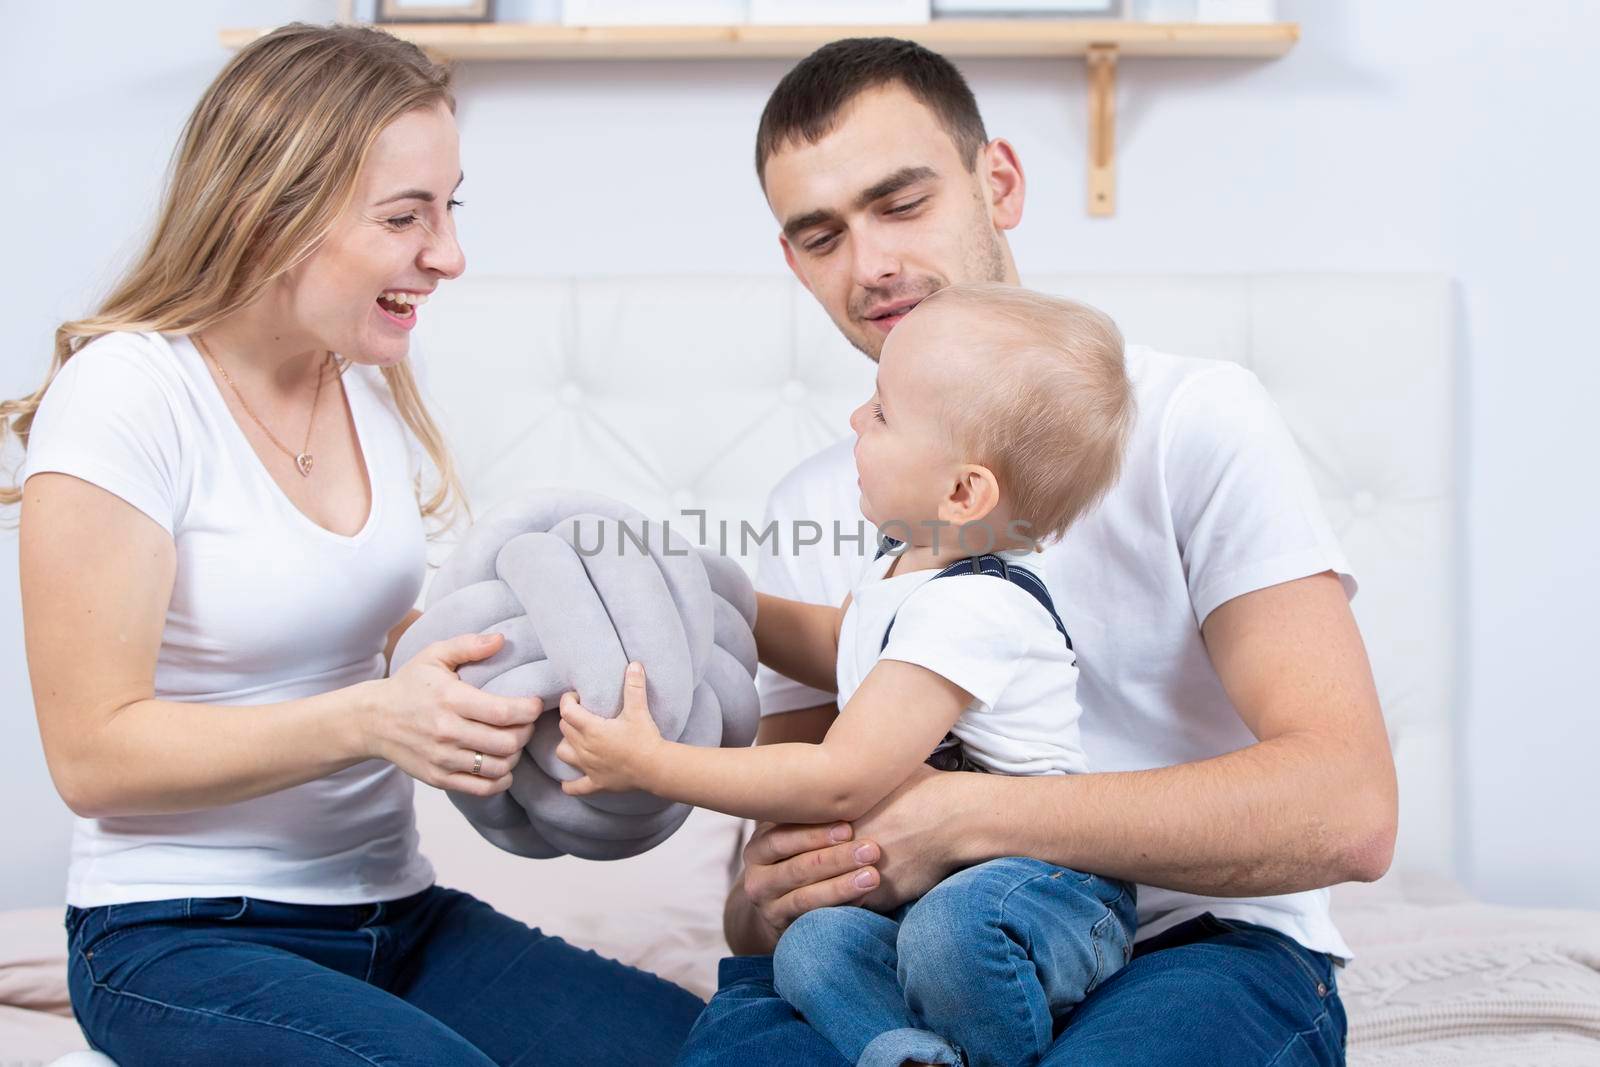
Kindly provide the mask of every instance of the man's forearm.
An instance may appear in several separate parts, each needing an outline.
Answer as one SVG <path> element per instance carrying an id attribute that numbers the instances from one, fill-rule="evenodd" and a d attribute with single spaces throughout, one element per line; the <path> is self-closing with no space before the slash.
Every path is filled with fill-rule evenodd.
<path id="1" fill-rule="evenodd" d="M 958 867 L 1003 856 L 1023 855 L 1095 873 L 1207 896 L 1275 895 L 1382 876 L 1393 850 L 1394 794 L 1380 781 L 1365 783 L 1349 759 L 1330 758 L 1328 739 L 1290 734 L 1205 761 L 1139 772 L 1030 777 L 954 773 L 939 776 L 952 863 Z"/>
<path id="2" fill-rule="evenodd" d="M 758 612 L 754 631 L 760 660 L 771 669 L 812 688 L 831 693 L 836 685 L 837 635 L 840 608 L 806 603 L 758 593 Z"/>

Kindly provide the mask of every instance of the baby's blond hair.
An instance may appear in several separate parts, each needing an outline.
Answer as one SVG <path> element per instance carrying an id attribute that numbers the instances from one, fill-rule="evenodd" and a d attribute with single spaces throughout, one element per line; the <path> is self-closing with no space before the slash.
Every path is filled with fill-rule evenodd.
<path id="1" fill-rule="evenodd" d="M 1106 494 L 1119 477 L 1125 446 L 1135 418 L 1136 402 L 1125 368 L 1123 336 L 1109 317 L 1091 306 L 1010 286 L 987 283 L 949 286 L 921 302 L 918 308 L 959 314 L 961 343 L 973 356 L 960 387 L 945 395 L 944 420 L 960 453 L 994 472 L 1013 519 L 1027 524 L 1026 535 L 1040 542 L 1059 536 Z"/>

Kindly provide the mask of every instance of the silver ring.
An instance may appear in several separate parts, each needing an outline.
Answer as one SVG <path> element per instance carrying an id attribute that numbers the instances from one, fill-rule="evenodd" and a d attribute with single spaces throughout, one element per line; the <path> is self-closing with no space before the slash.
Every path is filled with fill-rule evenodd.
<path id="1" fill-rule="evenodd" d="M 471 773 L 475 775 L 481 775 L 484 758 L 484 754 L 480 752 L 474 752 L 474 760 Z"/>

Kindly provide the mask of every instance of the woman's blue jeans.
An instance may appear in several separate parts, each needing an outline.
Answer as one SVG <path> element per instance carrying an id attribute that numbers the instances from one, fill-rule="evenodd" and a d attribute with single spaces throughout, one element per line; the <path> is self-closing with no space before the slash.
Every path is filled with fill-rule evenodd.
<path id="1" fill-rule="evenodd" d="M 518 923 L 466 894 L 436 887 L 410 897 L 381 904 L 338 906 L 289 905 L 250 898 L 194 898 L 67 910 L 70 991 L 75 1014 L 91 1044 L 125 1067 L 144 1065 L 312 1065 L 671 1064 L 703 1003 L 681 988 Z"/>

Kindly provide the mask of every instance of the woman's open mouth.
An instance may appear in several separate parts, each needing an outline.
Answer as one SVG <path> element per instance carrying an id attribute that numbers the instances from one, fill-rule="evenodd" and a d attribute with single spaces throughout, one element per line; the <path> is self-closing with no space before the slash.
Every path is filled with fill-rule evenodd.
<path id="1" fill-rule="evenodd" d="M 384 292 L 376 299 L 376 303 L 381 312 L 398 326 L 409 330 L 415 325 L 417 315 L 416 308 L 425 303 L 428 298 L 426 294 L 395 290 Z"/>

